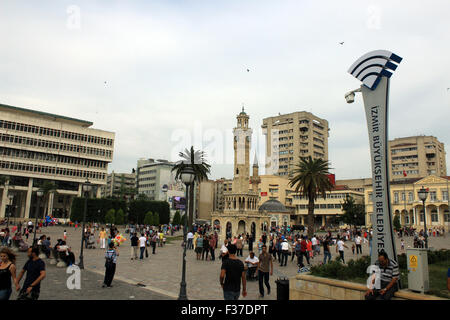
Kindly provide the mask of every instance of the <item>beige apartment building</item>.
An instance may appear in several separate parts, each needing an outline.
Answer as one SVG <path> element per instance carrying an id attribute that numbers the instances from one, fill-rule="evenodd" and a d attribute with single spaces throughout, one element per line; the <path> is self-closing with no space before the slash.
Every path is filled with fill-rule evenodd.
<path id="1" fill-rule="evenodd" d="M 389 156 L 390 178 L 392 181 L 405 179 L 403 172 L 405 171 L 407 175 L 406 178 L 421 178 L 430 175 L 444 176 L 447 175 L 446 168 L 446 156 L 444 144 L 438 141 L 437 137 L 431 136 L 414 136 L 412 137 L 399 138 L 389 141 Z"/>
<path id="2" fill-rule="evenodd" d="M 424 223 L 423 203 L 418 196 L 418 190 L 423 187 L 430 190 L 425 203 L 426 222 L 427 228 L 431 228 L 439 226 L 449 230 L 450 219 L 449 214 L 449 183 L 450 177 L 446 176 L 440 177 L 435 175 L 431 175 L 423 178 L 411 178 L 400 181 L 391 181 L 390 186 L 391 205 L 394 219 L 395 215 L 400 215 L 400 221 L 402 226 L 410 226 L 419 230 L 423 229 Z M 372 225 L 373 207 L 372 184 L 367 184 L 365 190 L 366 222 L 368 226 Z"/>
<path id="3" fill-rule="evenodd" d="M 136 194 L 136 176 L 135 172 L 129 173 L 117 173 L 113 171 L 107 175 L 106 185 L 102 186 L 101 191 L 101 197 L 103 198 L 110 197 L 114 197 L 118 198 L 122 197 L 133 198 Z"/>
<path id="4" fill-rule="evenodd" d="M 1 194 L 0 217 L 5 217 L 5 210 L 8 204 L 13 219 L 34 217 L 37 210 L 39 218 L 47 214 L 57 218 L 68 218 L 70 214 L 70 209 L 73 198 L 81 195 L 82 185 L 87 179 L 96 186 L 97 196 L 100 196 L 100 187 L 106 184 L 107 168 L 113 157 L 115 133 L 92 128 L 92 122 L 29 109 L 0 104 L 0 176 L 7 176 L 7 182 L 0 186 Z M 49 195 L 48 201 L 41 201 L 38 209 L 36 192 L 46 180 L 55 183 L 57 190 Z M 49 204 L 44 209 L 44 203 Z"/>
<path id="5" fill-rule="evenodd" d="M 320 118 L 308 112 L 302 111 L 263 119 L 262 129 L 266 137 L 266 173 L 281 176 L 288 176 L 298 162 L 299 157 L 306 157 L 311 156 L 313 159 L 320 158 L 328 161 L 328 146 L 329 128 L 328 121 Z"/>
<path id="6" fill-rule="evenodd" d="M 225 207 L 224 206 L 224 192 L 232 191 L 232 181 L 234 180 L 230 179 L 221 178 L 214 181 L 213 207 L 213 211 L 223 211 Z"/>

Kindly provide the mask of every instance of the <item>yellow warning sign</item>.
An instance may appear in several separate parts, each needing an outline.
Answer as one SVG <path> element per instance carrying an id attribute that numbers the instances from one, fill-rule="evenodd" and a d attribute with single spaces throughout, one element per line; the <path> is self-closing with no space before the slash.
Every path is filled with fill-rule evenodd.
<path id="1" fill-rule="evenodd" d="M 411 255 L 409 258 L 410 266 L 408 267 L 413 268 L 417 268 L 418 266 L 418 260 L 416 255 Z"/>

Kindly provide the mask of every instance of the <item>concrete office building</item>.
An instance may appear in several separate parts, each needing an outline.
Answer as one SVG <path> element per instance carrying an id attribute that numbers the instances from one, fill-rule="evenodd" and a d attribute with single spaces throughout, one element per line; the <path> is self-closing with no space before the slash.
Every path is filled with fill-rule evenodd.
<path id="1" fill-rule="evenodd" d="M 444 144 L 438 141 L 437 137 L 429 136 L 414 136 L 410 137 L 399 138 L 389 141 L 389 159 L 390 177 L 391 181 L 402 180 L 405 178 L 402 172 L 406 172 L 408 178 L 422 178 L 431 175 L 444 176 L 447 174 L 446 167 L 446 156 Z"/>
<path id="2" fill-rule="evenodd" d="M 288 176 L 298 162 L 299 157 L 306 157 L 311 156 L 313 159 L 320 158 L 328 161 L 328 144 L 329 130 L 328 121 L 317 117 L 311 113 L 302 111 L 263 119 L 263 123 L 262 128 L 266 137 L 266 169 L 265 173 L 283 176 Z"/>
<path id="3" fill-rule="evenodd" d="M 49 214 L 58 218 L 68 218 L 70 214 L 70 209 L 73 198 L 81 195 L 83 183 L 88 179 L 93 185 L 100 186 L 105 185 L 108 165 L 113 159 L 115 133 L 92 128 L 92 122 L 34 110 L 6 105 L 0 105 L 0 175 L 8 177 L 5 185 L 0 186 L 1 196 L 0 217 L 5 217 L 5 209 L 9 201 L 9 195 L 12 195 L 11 211 L 13 219 L 34 217 L 37 209 L 39 217 Z M 55 183 L 57 189 L 56 193 L 51 193 L 46 201 L 41 201 L 38 209 L 36 192 L 46 180 Z M 101 188 L 96 188 L 99 197 Z M 48 203 L 46 208 L 43 203 Z"/>
<path id="4" fill-rule="evenodd" d="M 230 179 L 221 178 L 214 181 L 214 192 L 213 199 L 214 197 L 213 207 L 213 211 L 223 211 L 225 207 L 224 206 L 224 192 L 232 191 L 232 181 L 234 180 Z"/>
<path id="5" fill-rule="evenodd" d="M 139 159 L 137 162 L 136 177 L 137 194 L 145 194 L 150 200 L 167 201 L 169 196 L 162 187 L 167 186 L 167 189 L 181 191 L 185 190 L 181 182 L 175 180 L 175 172 L 171 172 L 176 163 L 165 160 L 143 159 Z M 184 196 L 182 192 L 180 196 Z"/>
<path id="6" fill-rule="evenodd" d="M 118 198 L 123 197 L 134 198 L 136 193 L 136 176 L 135 172 L 129 173 L 117 173 L 113 171 L 109 174 L 108 174 L 107 178 L 106 185 L 101 188 L 101 198 L 112 197 Z"/>

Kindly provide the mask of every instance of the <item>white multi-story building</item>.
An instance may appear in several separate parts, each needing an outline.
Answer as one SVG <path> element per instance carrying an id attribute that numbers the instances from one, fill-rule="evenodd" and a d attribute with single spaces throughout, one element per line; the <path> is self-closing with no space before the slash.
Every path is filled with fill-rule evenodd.
<path id="1" fill-rule="evenodd" d="M 13 218 L 26 218 L 35 217 L 37 202 L 36 192 L 45 181 L 52 181 L 56 186 L 56 192 L 50 194 L 46 201 L 41 201 L 37 210 L 39 218 L 47 214 L 60 218 L 65 218 L 69 217 L 72 199 L 77 196 L 81 196 L 82 188 L 82 183 L 88 179 L 93 184 L 100 187 L 106 183 L 108 163 L 112 161 L 113 157 L 115 133 L 92 128 L 92 122 L 44 112 L 0 104 L 0 175 L 7 177 L 5 185 L 0 185 L 1 195 L 0 217 L 5 217 L 6 205 L 11 204 Z M 99 197 L 100 188 L 96 188 Z M 10 203 L 10 194 L 12 199 Z"/>

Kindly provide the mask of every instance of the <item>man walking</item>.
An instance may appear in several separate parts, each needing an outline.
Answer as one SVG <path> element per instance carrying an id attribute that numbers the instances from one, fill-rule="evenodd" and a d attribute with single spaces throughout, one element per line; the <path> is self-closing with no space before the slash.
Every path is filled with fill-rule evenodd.
<path id="1" fill-rule="evenodd" d="M 340 258 L 345 265 L 344 254 L 344 247 L 347 248 L 348 248 L 344 243 L 344 241 L 340 238 L 338 238 L 338 240 L 336 248 L 336 254 L 339 250 Z"/>
<path id="2" fill-rule="evenodd" d="M 243 248 L 243 244 L 240 234 L 239 236 L 236 240 L 237 254 L 238 257 L 243 257 L 243 252 L 242 254 Z"/>
<path id="3" fill-rule="evenodd" d="M 193 248 L 193 242 L 194 236 L 192 232 L 190 230 L 189 233 L 187 235 L 187 249 L 190 250 Z"/>
<path id="4" fill-rule="evenodd" d="M 355 238 L 356 251 L 357 255 L 358 253 L 362 254 L 362 247 L 361 245 L 362 239 L 359 233 L 358 233 L 356 237 Z"/>
<path id="5" fill-rule="evenodd" d="M 133 233 L 133 235 L 130 240 L 131 242 L 131 260 L 137 260 L 137 251 L 139 240 L 136 233 Z"/>
<path id="6" fill-rule="evenodd" d="M 272 255 L 271 255 L 267 252 L 267 248 L 265 244 L 262 247 L 262 253 L 259 255 L 258 260 L 259 260 L 257 269 L 259 284 L 260 298 L 264 298 L 264 290 L 263 281 L 267 288 L 267 294 L 270 295 L 271 287 L 270 289 L 269 279 L 269 275 L 273 275 L 273 266 Z"/>
<path id="7" fill-rule="evenodd" d="M 289 244 L 287 240 L 285 238 L 281 244 L 281 265 L 279 266 L 286 266 L 287 264 L 288 257 L 289 251 Z M 283 263 L 284 261 L 284 265 Z"/>
<path id="8" fill-rule="evenodd" d="M 147 240 L 143 233 L 142 232 L 140 239 L 139 237 L 140 254 L 140 260 L 143 260 L 144 252 L 146 248 L 146 242 Z"/>
<path id="9" fill-rule="evenodd" d="M 211 257 L 211 261 L 215 261 L 215 252 L 216 244 L 216 240 L 215 236 L 211 235 L 210 237 L 209 244 Z"/>
<path id="10" fill-rule="evenodd" d="M 39 247 L 33 247 L 28 249 L 28 257 L 30 258 L 25 264 L 22 270 L 17 279 L 17 283 L 20 283 L 21 280 L 26 271 L 27 274 L 25 279 L 24 284 L 18 296 L 18 300 L 38 300 L 40 292 L 40 283 L 46 276 L 45 266 L 45 262 L 39 258 Z"/>
<path id="11" fill-rule="evenodd" d="M 329 246 L 330 242 L 330 238 L 327 236 L 323 242 L 323 246 L 324 256 L 323 264 L 327 264 L 326 263 L 328 257 L 328 262 L 332 261 L 331 260 L 331 255 Z"/>
<path id="12" fill-rule="evenodd" d="M 245 297 L 247 296 L 246 285 L 246 279 L 243 262 L 236 257 L 236 253 L 237 249 L 235 245 L 230 244 L 228 247 L 228 252 L 229 256 L 228 259 L 223 260 L 221 269 L 220 278 L 220 284 L 223 288 L 224 300 L 238 300 L 240 295 L 240 290 L 241 282 L 242 280 L 242 296 Z"/>

